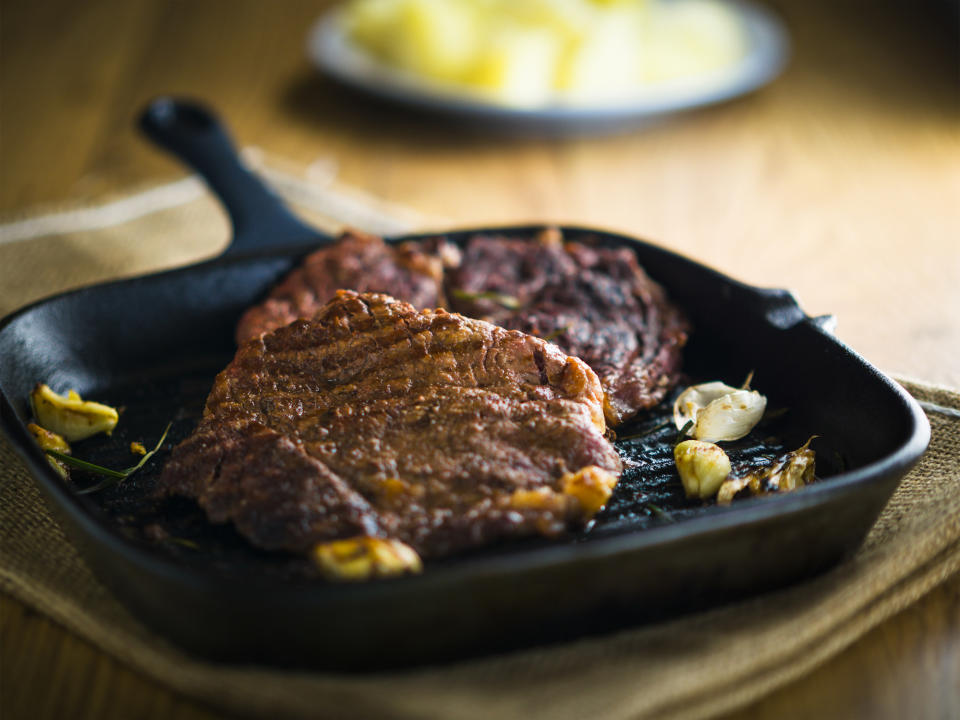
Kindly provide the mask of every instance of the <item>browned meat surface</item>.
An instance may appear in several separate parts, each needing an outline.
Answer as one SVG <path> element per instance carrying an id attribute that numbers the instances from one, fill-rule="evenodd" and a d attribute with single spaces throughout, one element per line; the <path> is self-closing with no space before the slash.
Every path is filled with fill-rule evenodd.
<path id="1" fill-rule="evenodd" d="M 604 248 L 564 242 L 558 230 L 547 230 L 531 240 L 482 235 L 471 237 L 462 255 L 443 239 L 390 245 L 375 237 L 354 232 L 308 256 L 302 267 L 292 272 L 263 303 L 248 310 L 236 328 L 239 343 L 302 317 L 309 317 L 340 289 L 386 292 L 419 308 L 444 307 L 549 340 L 568 354 L 584 360 L 598 375 L 606 394 L 605 415 L 613 426 L 658 403 L 676 382 L 689 327 L 680 311 L 670 303 L 662 288 L 647 276 L 628 248 Z"/>
<path id="2" fill-rule="evenodd" d="M 336 289 L 347 288 L 359 291 L 384 292 L 420 308 L 443 306 L 442 289 L 443 262 L 437 249 L 411 242 L 388 246 L 381 238 L 351 230 L 333 243 L 312 253 L 273 290 L 265 301 L 247 311 L 240 320 L 236 333 L 238 344 L 302 317 L 310 317 L 335 295 Z"/>
<path id="3" fill-rule="evenodd" d="M 174 450 L 160 481 L 161 492 L 195 497 L 214 523 L 232 522 L 255 546 L 304 552 L 335 539 L 366 536 L 399 539 L 425 557 L 437 557 L 504 538 L 529 535 L 554 536 L 589 519 L 609 496 L 621 468 L 617 453 L 605 437 L 602 391 L 596 375 L 582 362 L 543 340 L 441 310 L 421 311 L 384 295 L 341 291 L 310 320 L 300 320 L 243 344 L 232 363 L 218 375 L 197 430 Z"/>
<path id="4" fill-rule="evenodd" d="M 681 362 L 681 352 L 687 338 L 688 326 L 681 312 L 669 302 L 662 288 L 646 275 L 629 249 L 593 247 L 576 243 L 563 243 L 559 231 L 549 229 L 532 241 L 481 235 L 469 239 L 459 268 L 447 274 L 447 289 L 454 309 L 469 316 L 484 318 L 500 326 L 548 339 L 568 354 L 583 359 L 597 374 L 606 393 L 605 413 L 609 424 L 617 425 L 641 410 L 655 406 L 676 382 Z"/>

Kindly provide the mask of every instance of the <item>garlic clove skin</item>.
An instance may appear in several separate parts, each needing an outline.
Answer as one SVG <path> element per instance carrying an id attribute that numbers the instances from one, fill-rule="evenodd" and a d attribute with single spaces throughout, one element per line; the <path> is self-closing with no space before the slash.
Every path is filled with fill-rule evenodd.
<path id="1" fill-rule="evenodd" d="M 787 453 L 765 465 L 750 472 L 736 477 L 730 477 L 722 483 L 717 495 L 717 502 L 721 505 L 729 504 L 739 493 L 746 491 L 755 496 L 779 492 L 790 492 L 815 481 L 815 453 L 809 446 L 813 438 L 809 439 L 805 444 L 796 450 Z"/>
<path id="2" fill-rule="evenodd" d="M 794 451 L 787 453 L 769 466 L 758 473 L 758 484 L 761 492 L 784 492 L 797 489 L 813 482 L 815 478 L 815 452 L 808 447 L 814 438 L 810 438 L 804 445 Z"/>
<path id="3" fill-rule="evenodd" d="M 718 491 L 717 500 L 717 505 L 729 505 L 733 500 L 735 496 L 750 485 L 751 476 L 741 476 L 739 477 L 730 477 L 722 483 Z"/>
<path id="4" fill-rule="evenodd" d="M 766 398 L 757 391 L 738 390 L 714 401 L 698 412 L 693 431 L 693 437 L 700 440 L 711 442 L 731 441 L 743 438 L 755 427 L 762 417 L 766 408 Z"/>
<path id="5" fill-rule="evenodd" d="M 679 443 L 674 450 L 675 462 L 687 497 L 705 500 L 716 494 L 731 472 L 731 464 L 729 458 L 722 448 L 712 443 L 695 440 L 689 440 Z"/>
<path id="6" fill-rule="evenodd" d="M 712 382 L 688 387 L 674 402 L 674 422 L 679 430 L 691 421 L 695 422 L 689 434 L 695 439 L 708 442 L 717 442 L 737 440 L 746 436 L 761 419 L 766 408 L 766 398 L 758 392 L 729 386 L 721 382 Z"/>
<path id="7" fill-rule="evenodd" d="M 716 381 L 691 386 L 685 389 L 675 401 L 673 410 L 674 414 L 674 422 L 679 430 L 691 420 L 695 422 L 699 410 L 716 400 L 739 390 L 722 382 Z"/>

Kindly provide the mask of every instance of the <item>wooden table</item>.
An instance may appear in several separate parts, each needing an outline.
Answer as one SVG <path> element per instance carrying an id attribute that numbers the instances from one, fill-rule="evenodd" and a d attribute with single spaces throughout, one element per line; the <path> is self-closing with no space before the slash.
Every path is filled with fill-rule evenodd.
<path id="1" fill-rule="evenodd" d="M 0 34 L 0 212 L 7 213 L 120 191 L 180 175 L 182 169 L 141 142 L 130 123 L 147 98 L 169 92 L 203 97 L 222 112 L 240 140 L 305 165 L 319 157 L 334 159 L 342 181 L 457 224 L 552 220 L 605 227 L 643 236 L 697 258 L 749 283 L 794 289 L 808 314 L 834 313 L 839 317 L 839 336 L 884 370 L 960 387 L 960 114 L 956 27 L 947 3 L 886 7 L 870 2 L 781 2 L 795 41 L 795 59 L 778 83 L 751 97 L 639 131 L 598 138 L 560 139 L 509 138 L 365 101 L 316 76 L 303 57 L 304 34 L 324 2 L 105 0 L 86 2 L 5 0 Z M 936 718 L 960 716 L 960 580 L 955 578 L 815 672 L 734 716 L 741 718 L 807 717 Z M 10 598 L 0 598 L 2 621 L 2 717 L 222 717 L 143 678 Z"/>

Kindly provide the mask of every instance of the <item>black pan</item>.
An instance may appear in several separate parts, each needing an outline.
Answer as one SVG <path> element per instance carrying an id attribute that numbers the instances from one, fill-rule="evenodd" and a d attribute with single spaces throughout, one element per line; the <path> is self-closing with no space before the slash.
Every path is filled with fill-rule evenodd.
<path id="1" fill-rule="evenodd" d="M 331 239 L 300 222 L 239 163 L 227 136 L 215 118 L 200 106 L 162 98 L 149 106 L 140 122 L 148 135 L 202 173 L 230 213 L 236 236 L 222 257 L 196 266 L 82 289 L 38 302 L 4 319 L 0 328 L 0 384 L 3 427 L 63 526 L 100 579 L 144 622 L 190 651 L 212 658 L 356 669 L 395 667 L 556 640 L 694 609 L 782 586 L 827 569 L 855 551 L 902 477 L 926 449 L 930 429 L 921 409 L 902 389 L 829 334 L 824 320 L 807 318 L 787 291 L 752 288 L 666 250 L 616 233 L 563 227 L 566 238 L 628 248 L 691 316 L 695 329 L 684 363 L 690 378 L 737 382 L 754 369 L 754 382 L 785 415 L 739 448 L 746 458 L 797 446 L 815 433 L 820 482 L 792 493 L 741 501 L 724 508 L 685 501 L 669 461 L 672 430 L 617 442 L 623 455 L 641 461 L 626 474 L 609 506 L 591 528 L 562 542 L 516 542 L 429 566 L 421 576 L 351 586 L 331 585 L 303 577 L 298 559 L 251 550 L 229 527 L 211 528 L 190 502 L 152 504 L 150 489 L 171 445 L 191 431 L 216 372 L 232 358 L 234 322 L 309 250 Z M 166 448 L 142 473 L 103 493 L 79 495 L 52 472 L 24 428 L 30 417 L 27 395 L 37 381 L 127 407 L 114 437 L 86 441 L 75 448 L 78 455 L 105 464 L 130 465 L 129 440 L 154 441 L 168 420 L 176 420 Z M 641 417 L 620 435 L 659 425 L 662 409 Z M 539 228 L 513 227 L 481 230 L 528 238 Z M 478 229 L 446 234 L 461 243 Z"/>

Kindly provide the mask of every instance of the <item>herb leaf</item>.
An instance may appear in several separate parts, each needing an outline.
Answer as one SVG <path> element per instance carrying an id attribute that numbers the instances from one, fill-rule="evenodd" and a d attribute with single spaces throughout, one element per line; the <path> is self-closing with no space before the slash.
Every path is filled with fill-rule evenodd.
<path id="1" fill-rule="evenodd" d="M 681 443 L 689 434 L 690 430 L 694 427 L 695 423 L 692 419 L 686 422 L 683 427 L 679 430 L 675 440 L 674 445 L 675 446 Z"/>
<path id="2" fill-rule="evenodd" d="M 490 300 L 497 303 L 508 309 L 515 310 L 520 308 L 520 302 L 516 297 L 493 291 L 479 291 L 475 292 L 458 289 L 453 289 L 450 293 L 456 298 L 462 300 Z"/>
<path id="3" fill-rule="evenodd" d="M 58 459 L 70 466 L 94 474 L 105 476 L 104 480 L 90 487 L 77 491 L 77 494 L 87 494 L 99 491 L 116 484 L 125 479 L 142 468 L 146 463 L 162 446 L 171 427 L 172 423 L 168 423 L 155 447 L 144 455 L 137 464 L 123 470 L 115 470 L 91 463 L 54 450 L 45 450 L 46 454 Z"/>
<path id="4" fill-rule="evenodd" d="M 664 510 L 657 505 L 653 503 L 647 503 L 645 507 L 653 516 L 659 517 L 667 521 L 673 521 L 672 515 L 668 512 Z"/>
<path id="5" fill-rule="evenodd" d="M 570 332 L 572 326 L 569 324 L 562 327 L 556 329 L 540 338 L 545 341 L 552 341 L 564 334 Z"/>
<path id="6" fill-rule="evenodd" d="M 104 475 L 111 478 L 123 479 L 128 475 L 123 471 L 118 471 L 107 468 L 85 461 L 55 450 L 49 449 L 45 449 L 45 453 L 61 461 L 68 466 L 72 467 L 92 473 Z"/>
<path id="7" fill-rule="evenodd" d="M 619 436 L 615 439 L 618 441 L 624 441 L 638 439 L 652 435 L 667 427 L 672 424 L 672 420 L 667 420 L 645 430 L 632 434 L 623 436 Z"/>
<path id="8" fill-rule="evenodd" d="M 198 544 L 191 540 L 184 538 L 170 536 L 168 539 L 169 542 L 192 550 L 197 551 L 200 549 Z"/>

